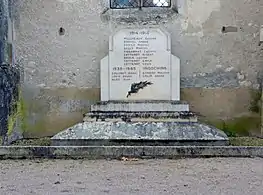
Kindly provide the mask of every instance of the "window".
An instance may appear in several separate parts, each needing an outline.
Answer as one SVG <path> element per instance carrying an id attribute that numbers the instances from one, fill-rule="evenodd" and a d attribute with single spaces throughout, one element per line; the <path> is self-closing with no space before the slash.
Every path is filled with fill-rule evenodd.
<path id="1" fill-rule="evenodd" d="M 171 5 L 171 0 L 110 0 L 110 7 L 113 9 L 118 9 L 133 8 L 150 7 L 170 7 Z"/>

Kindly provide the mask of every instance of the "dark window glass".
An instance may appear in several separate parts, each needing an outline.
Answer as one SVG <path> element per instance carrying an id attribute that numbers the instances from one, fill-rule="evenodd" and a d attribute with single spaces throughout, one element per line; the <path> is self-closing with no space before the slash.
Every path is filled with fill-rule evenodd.
<path id="1" fill-rule="evenodd" d="M 171 0 L 111 0 L 110 3 L 111 8 L 116 9 L 132 8 L 147 7 L 170 7 L 171 5 Z"/>
<path id="2" fill-rule="evenodd" d="M 111 0 L 111 8 L 119 9 L 128 8 L 139 8 L 140 6 L 140 0 Z"/>
<path id="3" fill-rule="evenodd" d="M 171 1 L 169 0 L 142 0 L 143 2 L 143 7 L 170 7 L 171 5 Z"/>

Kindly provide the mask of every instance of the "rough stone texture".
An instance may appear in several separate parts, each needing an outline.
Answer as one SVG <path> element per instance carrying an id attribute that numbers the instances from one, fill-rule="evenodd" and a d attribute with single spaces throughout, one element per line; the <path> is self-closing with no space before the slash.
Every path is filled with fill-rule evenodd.
<path id="1" fill-rule="evenodd" d="M 152 101 L 154 100 L 146 101 L 142 101 L 136 100 L 138 101 L 107 101 L 99 102 L 91 106 L 91 109 L 89 113 L 85 114 L 83 121 L 93 121 L 94 119 L 99 120 L 106 121 L 104 120 L 120 119 L 124 121 L 152 121 L 149 119 L 160 119 L 158 120 L 167 119 L 165 120 L 181 119 L 186 121 L 197 122 L 197 117 L 195 113 L 189 111 L 189 105 L 183 102 L 177 101 Z"/>
<path id="2" fill-rule="evenodd" d="M 193 74 L 195 75 L 189 77 L 185 77 L 181 79 L 181 85 L 185 87 L 211 87 L 209 88 L 226 87 L 233 88 L 241 86 L 240 85 L 239 80 L 238 75 L 237 73 L 233 71 L 227 72 L 221 70 L 217 70 L 217 71 L 210 73 L 205 73 Z"/>
<path id="3" fill-rule="evenodd" d="M 103 121 L 109 119 L 116 119 L 120 118 L 125 121 L 135 121 L 139 119 L 140 120 L 145 121 L 143 120 L 151 121 L 151 119 L 163 121 L 162 120 L 168 121 L 167 120 L 177 121 L 180 120 L 190 121 L 189 122 L 193 120 L 197 120 L 197 117 L 195 113 L 187 111 L 185 112 L 166 112 L 162 111 L 154 112 L 156 111 L 150 112 L 143 112 L 145 111 L 137 112 L 122 112 L 116 111 L 112 110 L 114 111 L 100 112 L 91 112 L 87 113 L 83 120 L 85 121 L 94 120 L 94 119 Z"/>
<path id="4" fill-rule="evenodd" d="M 113 111 L 121 111 L 125 112 L 126 111 L 133 112 L 137 112 L 141 111 L 145 112 L 150 111 L 154 111 L 158 112 L 159 111 L 169 112 L 185 111 L 189 111 L 189 106 L 187 103 L 178 101 L 133 101 L 131 102 L 125 101 L 117 102 L 100 102 L 96 104 L 92 105 L 90 110 L 91 112 L 104 111 L 102 112 L 108 111 L 112 112 Z"/>
<path id="5" fill-rule="evenodd" d="M 218 146 L 51 146 L 47 147 L 29 146 L 8 146 L 4 147 L 0 147 L 0 159 L 19 159 L 42 158 L 56 158 L 61 159 L 66 158 L 77 159 L 75 158 L 90 159 L 103 159 L 107 158 L 118 159 L 122 157 L 128 157 L 151 158 L 175 158 L 186 157 L 193 158 L 200 157 L 198 158 L 207 157 L 263 157 L 263 147 L 246 147 Z"/>
<path id="6" fill-rule="evenodd" d="M 119 161 L 99 160 L 94 161 L 90 160 L 25 160 L 21 161 L 7 160 L 1 162 L 0 172 L 1 182 L 0 195 L 24 195 L 35 194 L 68 195 L 76 194 L 81 195 L 97 194 L 98 195 L 105 194 L 114 195 L 118 194 L 127 195 L 133 194 L 142 195 L 162 194 L 163 195 L 177 194 L 198 195 L 220 195 L 224 194 L 228 195 L 232 194 L 261 195 L 263 190 L 262 181 L 262 159 L 258 158 L 227 158 L 215 158 L 211 159 L 189 159 L 167 160 L 149 160 L 127 161 L 123 162 Z"/>
<path id="7" fill-rule="evenodd" d="M 263 25 L 261 25 L 260 30 L 260 42 L 259 47 L 263 42 Z"/>
<path id="8" fill-rule="evenodd" d="M 15 6 L 14 1 L 8 0 L 1 0 L 0 3 L 0 38 L 0 136 L 3 136 L 3 144 L 7 144 L 17 139 L 22 137 L 21 130 L 18 124 L 19 122 L 19 117 L 17 116 L 18 108 L 18 102 L 20 98 L 19 96 L 21 67 L 17 64 L 16 64 L 14 52 L 14 27 L 16 7 Z"/>
<path id="9" fill-rule="evenodd" d="M 68 87 L 70 88 L 48 89 L 34 89 L 27 93 L 24 93 L 24 97 L 26 97 L 30 100 L 27 104 L 28 112 L 27 111 L 28 121 L 27 126 L 28 130 L 25 134 L 26 137 L 36 137 L 51 136 L 83 120 L 83 114 L 84 114 L 90 111 L 90 105 L 95 104 L 99 99 L 99 88 L 93 89 L 81 89 Z M 181 90 L 182 99 L 190 103 L 190 110 L 196 113 L 199 115 L 208 117 L 208 119 L 220 119 L 238 117 L 245 115 L 249 116 L 249 112 L 251 99 L 251 90 L 248 88 L 238 88 L 234 89 L 230 88 L 218 88 L 214 89 L 208 88 L 185 88 Z M 40 96 L 36 96 L 36 92 L 39 92 Z"/>
<path id="10" fill-rule="evenodd" d="M 261 123 L 261 127 L 260 130 L 262 136 L 263 134 L 263 113 L 262 115 L 263 111 L 263 105 L 261 105 L 260 113 L 261 113 L 260 117 Z M 261 99 L 260 99 L 262 103 L 263 101 L 263 86 L 261 89 Z M 263 85 L 263 79 L 262 81 L 262 87 Z"/>
<path id="11" fill-rule="evenodd" d="M 108 1 L 104 0 L 88 2 L 83 0 L 74 0 L 40 1 L 33 3 L 29 0 L 20 0 L 20 24 L 17 31 L 18 55 L 24 66 L 26 71 L 26 83 L 39 86 L 54 87 L 60 86 L 99 87 L 99 61 L 107 54 L 108 48 L 108 38 L 110 34 L 116 30 L 116 25 L 119 29 L 127 26 L 127 22 L 121 25 L 113 17 L 106 21 L 102 20 L 103 15 L 115 16 L 121 18 L 126 16 L 132 18 L 132 10 L 107 10 L 107 5 Z M 259 40 L 259 29 L 263 12 L 262 11 L 262 2 L 255 0 L 248 1 L 244 0 L 234 0 L 230 2 L 223 0 L 217 0 L 209 2 L 202 0 L 197 2 L 188 0 L 181 6 L 179 14 L 174 14 L 165 19 L 161 18 L 159 23 L 155 21 L 155 25 L 151 24 L 150 21 L 145 21 L 145 26 L 161 26 L 167 29 L 172 35 L 172 53 L 182 59 L 182 77 L 187 77 L 197 73 L 213 73 L 218 65 L 222 66 L 222 69 L 226 70 L 230 68 L 237 72 L 242 70 L 248 76 L 245 80 L 254 82 L 262 60 L 262 55 L 258 46 Z M 226 23 L 237 25 L 240 30 L 236 33 L 221 34 L 221 29 Z M 148 15 L 155 15 L 155 12 L 145 10 L 139 15 L 144 15 L 144 19 Z M 65 36 L 60 36 L 58 32 L 60 27 L 65 28 Z M 132 21 L 131 26 L 139 25 Z M 221 78 L 229 80 L 226 75 Z M 167 10 L 161 9 L 161 13 Z M 205 6 L 206 11 L 202 11 Z M 39 23 L 35 27 L 35 22 Z M 31 52 L 33 47 L 35 52 Z"/>
<path id="12" fill-rule="evenodd" d="M 263 60 L 262 45 L 259 46 L 259 28 L 263 18 L 262 1 L 254 0 L 216 0 L 212 1 L 200 0 L 196 1 L 188 0 L 178 0 L 178 8 L 167 11 L 153 9 L 133 10 L 111 10 L 107 8 L 108 4 L 106 0 L 95 1 L 73 0 L 40 0 L 36 2 L 29 0 L 19 0 L 17 8 L 19 17 L 16 23 L 16 45 L 17 57 L 25 69 L 24 98 L 28 105 L 28 123 L 30 135 L 39 136 L 51 135 L 81 120 L 82 114 L 88 111 L 88 106 L 92 104 L 94 100 L 99 100 L 99 89 L 100 84 L 99 69 L 99 62 L 108 52 L 108 36 L 116 30 L 128 26 L 135 27 L 139 25 L 163 27 L 171 34 L 172 42 L 172 53 L 181 59 L 181 78 L 182 88 L 192 86 L 194 89 L 184 89 L 191 94 L 189 103 L 198 112 L 210 117 L 231 117 L 248 112 L 248 105 L 250 100 L 248 87 L 258 88 L 257 78 Z M 222 26 L 232 26 L 238 28 L 238 32 L 226 33 L 221 32 Z M 195 89 L 197 87 L 233 87 L 228 89 Z M 61 36 L 58 31 L 61 26 L 65 29 L 65 34 Z M 218 69 L 222 70 L 220 74 L 217 73 Z M 239 89 L 234 89 L 234 87 L 244 87 Z"/>
<path id="13" fill-rule="evenodd" d="M 182 99 L 190 103 L 189 105 L 191 111 L 200 113 L 201 116 L 205 116 L 209 119 L 225 119 L 238 118 L 242 116 L 247 116 L 251 115 L 250 110 L 252 100 L 251 92 L 254 92 L 249 88 L 235 88 L 237 89 L 229 88 L 186 88 L 181 91 L 182 95 Z M 256 92 L 258 91 L 253 91 Z"/>
<path id="14" fill-rule="evenodd" d="M 18 139 L 22 137 L 22 131 L 20 126 L 19 123 L 21 119 L 19 116 L 21 110 L 18 110 L 18 106 L 20 97 L 19 98 L 20 82 L 20 70 L 17 66 L 13 66 L 9 64 L 0 64 L 0 137 L 1 135 L 5 139 L 4 144 L 7 144 L 17 140 Z"/>
<path id="15" fill-rule="evenodd" d="M 147 122 L 86 122 L 80 123 L 61 132 L 52 137 L 52 139 L 56 145 L 89 145 L 87 144 L 96 145 L 133 145 L 135 141 L 138 145 L 142 145 L 146 143 L 146 145 L 165 145 L 165 142 L 170 142 L 170 145 L 178 145 L 179 142 L 185 142 L 184 144 L 199 144 L 197 142 L 203 142 L 203 144 L 219 141 L 219 145 L 223 144 L 224 145 L 228 143 L 228 138 L 223 132 L 213 127 L 198 123 L 168 122 L 152 122 Z M 218 145 L 215 142 L 214 145 Z"/>

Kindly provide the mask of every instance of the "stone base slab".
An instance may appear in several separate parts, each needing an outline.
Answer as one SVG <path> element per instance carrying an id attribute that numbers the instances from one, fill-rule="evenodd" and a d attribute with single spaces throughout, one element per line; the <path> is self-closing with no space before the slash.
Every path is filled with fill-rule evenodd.
<path id="1" fill-rule="evenodd" d="M 190 105 L 185 102 L 179 101 L 125 101 L 108 101 L 104 102 L 100 102 L 91 106 L 91 112 L 113 112 L 111 111 L 120 112 L 163 112 L 161 111 L 168 112 L 180 112 L 189 111 L 189 106 Z"/>
<path id="2" fill-rule="evenodd" d="M 205 146 L 224 146 L 228 145 L 229 142 L 226 140 L 153 140 L 147 140 L 139 139 L 141 140 L 117 139 L 93 139 L 95 140 L 89 139 L 62 139 L 64 140 L 58 139 L 53 139 L 52 142 L 52 146 L 154 146 Z"/>
<path id="3" fill-rule="evenodd" d="M 196 122 L 192 123 L 186 122 L 187 123 L 175 122 L 84 122 L 75 125 L 55 135 L 52 139 L 53 145 L 61 145 L 65 146 L 70 145 L 99 145 L 107 146 L 118 145 L 146 145 L 157 146 L 168 145 L 172 146 L 177 145 L 228 145 L 228 138 L 225 133 L 220 130 L 210 126 Z"/>

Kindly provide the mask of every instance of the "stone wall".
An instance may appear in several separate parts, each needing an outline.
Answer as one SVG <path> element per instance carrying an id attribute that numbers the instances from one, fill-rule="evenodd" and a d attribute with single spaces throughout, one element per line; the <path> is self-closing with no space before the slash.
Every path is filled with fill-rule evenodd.
<path id="1" fill-rule="evenodd" d="M 20 79 L 21 67 L 15 63 L 14 46 L 14 41 L 13 43 L 14 36 L 15 12 L 14 0 L 0 0 L 0 38 L 0 135 L 3 139 L 3 143 L 6 144 L 7 136 L 10 138 L 9 141 L 17 140 L 21 136 L 20 125 L 18 125 L 21 117 L 18 117 L 20 113 L 21 109 L 20 97 Z"/>
<path id="2" fill-rule="evenodd" d="M 26 108 L 26 122 L 27 136 L 41 136 L 52 135 L 73 124 L 82 120 L 82 114 L 88 111 L 90 105 L 99 99 L 99 89 L 100 85 L 99 68 L 100 59 L 107 55 L 109 35 L 121 28 L 142 26 L 149 27 L 157 26 L 165 29 L 171 34 L 172 44 L 172 53 L 181 59 L 181 76 L 182 98 L 190 102 L 193 111 L 199 112 L 204 120 L 218 124 L 213 121 L 235 119 L 251 117 L 260 125 L 258 92 L 260 88 L 261 70 L 263 59 L 263 45 L 259 46 L 260 28 L 263 16 L 263 2 L 258 0 L 215 0 L 211 1 L 203 0 L 175 0 L 171 9 L 150 8 L 139 10 L 134 9 L 128 10 L 110 10 L 108 0 L 40 0 L 36 1 L 28 0 L 17 0 L 19 17 L 16 24 L 16 54 L 18 61 L 24 68 L 23 98 Z M 249 129 L 258 132 L 258 127 L 248 124 Z"/>

